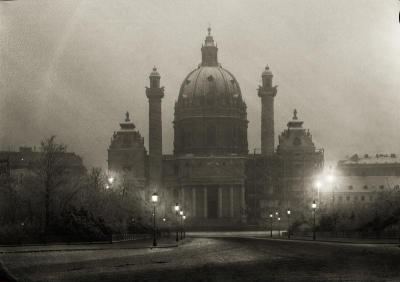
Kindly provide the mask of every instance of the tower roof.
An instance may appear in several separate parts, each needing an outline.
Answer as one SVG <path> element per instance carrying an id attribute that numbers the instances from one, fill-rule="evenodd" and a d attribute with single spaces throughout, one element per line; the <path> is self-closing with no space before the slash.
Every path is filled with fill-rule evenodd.
<path id="1" fill-rule="evenodd" d="M 262 72 L 262 76 L 273 76 L 272 72 L 270 70 L 268 65 L 264 68 L 266 69 Z"/>
<path id="2" fill-rule="evenodd" d="M 156 66 L 154 66 L 152 72 L 150 73 L 150 77 L 160 77 L 160 75 L 158 71 L 157 70 Z"/>

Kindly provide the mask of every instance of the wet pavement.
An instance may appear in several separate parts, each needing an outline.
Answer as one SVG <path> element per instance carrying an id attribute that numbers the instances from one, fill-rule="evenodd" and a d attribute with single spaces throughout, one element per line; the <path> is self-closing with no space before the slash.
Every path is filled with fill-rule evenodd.
<path id="1" fill-rule="evenodd" d="M 236 234 L 236 236 L 214 237 L 203 237 L 189 238 L 177 247 L 169 246 L 162 248 L 149 248 L 150 242 L 142 242 L 142 248 L 136 243 L 113 244 L 110 248 L 92 249 L 57 250 L 42 252 L 3 252 L 0 256 L 9 271 L 21 281 L 400 281 L 400 249 L 397 244 L 356 244 L 328 242 L 293 241 L 242 236 Z"/>

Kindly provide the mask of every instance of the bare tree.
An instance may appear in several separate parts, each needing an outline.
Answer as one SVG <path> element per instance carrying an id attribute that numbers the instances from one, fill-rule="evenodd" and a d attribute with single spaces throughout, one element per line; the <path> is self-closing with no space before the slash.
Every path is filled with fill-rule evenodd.
<path id="1" fill-rule="evenodd" d="M 45 216 L 44 226 L 44 230 L 45 234 L 48 234 L 52 214 L 51 207 L 52 197 L 55 190 L 65 181 L 65 177 L 66 169 L 64 157 L 63 155 L 66 151 L 66 145 L 62 144 L 57 144 L 55 141 L 56 136 L 52 136 L 46 139 L 41 142 L 41 156 L 37 168 L 37 173 L 43 186 L 44 190 Z"/>

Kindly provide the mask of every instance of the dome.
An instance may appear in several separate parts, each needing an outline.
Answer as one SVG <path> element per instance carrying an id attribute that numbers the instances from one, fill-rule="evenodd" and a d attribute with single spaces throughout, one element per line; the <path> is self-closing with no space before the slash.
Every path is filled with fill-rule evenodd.
<path id="1" fill-rule="evenodd" d="M 181 86 L 179 95 L 179 99 L 183 99 L 196 100 L 196 98 L 212 96 L 222 96 L 226 98 L 241 98 L 241 92 L 239 84 L 233 75 L 228 71 L 220 66 L 201 66 L 193 71 L 186 77 Z"/>
<path id="2" fill-rule="evenodd" d="M 201 49 L 202 55 L 202 62 L 198 67 L 187 75 L 181 85 L 177 102 L 175 103 L 174 124 L 174 154 L 216 155 L 237 154 L 248 154 L 247 133 L 247 118 L 246 105 L 243 101 L 239 84 L 232 74 L 218 63 L 217 53 L 218 49 L 211 34 L 211 30 L 209 27 L 207 37 Z"/>

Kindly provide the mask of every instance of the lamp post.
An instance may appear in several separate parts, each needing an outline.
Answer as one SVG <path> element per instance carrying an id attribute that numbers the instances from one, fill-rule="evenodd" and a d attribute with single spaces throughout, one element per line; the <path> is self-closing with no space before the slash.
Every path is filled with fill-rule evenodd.
<path id="1" fill-rule="evenodd" d="M 312 204 L 313 214 L 313 239 L 315 242 L 316 238 L 316 234 L 315 219 L 315 214 L 317 206 L 316 202 L 315 201 L 314 199 Z"/>
<path id="2" fill-rule="evenodd" d="M 288 231 L 287 229 L 288 235 L 288 239 L 290 239 L 290 220 L 291 210 L 289 209 L 287 210 L 288 222 Z"/>
<path id="3" fill-rule="evenodd" d="M 183 231 L 182 233 L 183 229 L 182 231 L 183 227 L 183 214 L 184 216 L 183 210 L 179 210 L 181 211 L 179 213 L 181 217 L 181 221 L 180 236 L 181 241 L 183 238 Z"/>
<path id="4" fill-rule="evenodd" d="M 156 204 L 158 201 L 158 197 L 157 193 L 153 193 L 151 199 L 151 200 L 153 204 L 153 246 L 157 246 L 156 233 Z"/>
<path id="5" fill-rule="evenodd" d="M 176 203 L 174 208 L 176 215 L 176 240 L 178 243 L 179 239 L 178 233 L 179 225 L 179 221 L 178 217 L 180 208 L 178 203 Z"/>
<path id="6" fill-rule="evenodd" d="M 278 222 L 278 237 L 282 236 L 281 235 L 280 230 L 280 222 L 281 218 L 279 217 L 277 218 Z"/>
<path id="7" fill-rule="evenodd" d="M 273 227 L 273 214 L 271 214 L 269 215 L 270 219 L 270 236 L 272 239 Z"/>
<path id="8" fill-rule="evenodd" d="M 135 235 L 135 219 L 133 216 L 131 219 L 132 228 L 133 238 Z"/>
<path id="9" fill-rule="evenodd" d="M 186 236 L 186 234 L 184 226 L 184 222 L 186 218 L 185 214 L 184 216 L 183 214 L 182 219 L 183 219 L 182 224 L 183 234 L 183 238 L 187 237 Z"/>

